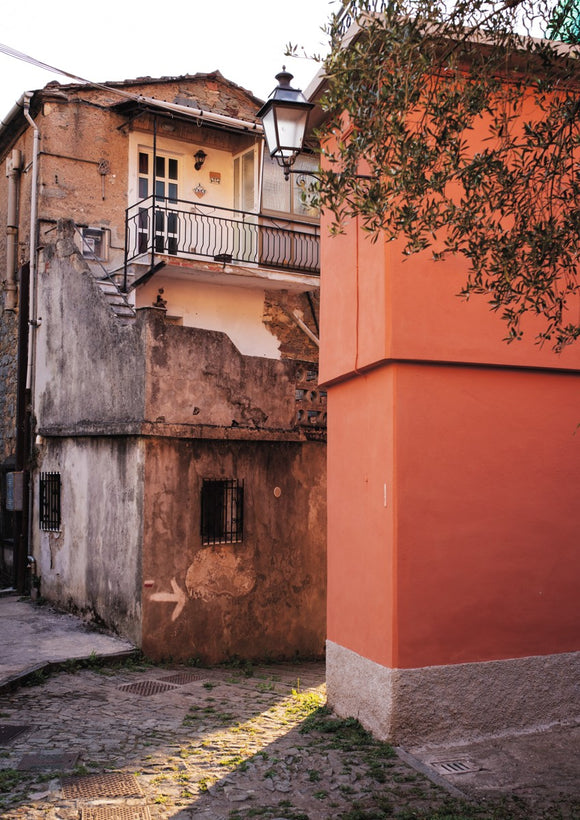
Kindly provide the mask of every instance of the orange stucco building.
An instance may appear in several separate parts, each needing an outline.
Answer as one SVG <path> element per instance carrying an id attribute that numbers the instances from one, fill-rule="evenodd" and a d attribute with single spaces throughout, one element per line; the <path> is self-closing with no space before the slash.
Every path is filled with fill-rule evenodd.
<path id="1" fill-rule="evenodd" d="M 534 328 L 528 323 L 524 340 L 508 346 L 502 339 L 505 327 L 480 296 L 466 302 L 456 297 L 467 276 L 463 261 L 432 262 L 428 254 L 404 257 L 396 243 L 372 242 L 353 220 L 337 238 L 322 229 L 321 381 L 328 387 L 328 626 L 327 667 L 329 701 L 341 715 L 354 715 L 381 737 L 408 742 L 481 735 L 551 723 L 577 714 L 580 635 L 579 577 L 580 485 L 580 348 L 576 345 L 559 354 L 534 344 Z"/>

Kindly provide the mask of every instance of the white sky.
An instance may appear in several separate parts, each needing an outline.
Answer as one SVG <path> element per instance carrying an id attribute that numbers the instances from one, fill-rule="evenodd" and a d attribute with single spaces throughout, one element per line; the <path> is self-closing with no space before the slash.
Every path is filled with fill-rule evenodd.
<path id="1" fill-rule="evenodd" d="M 173 0 L 168 3 L 130 0 L 99 0 L 93 3 L 82 3 L 77 0 L 20 0 L 4 5 L 0 30 L 0 43 L 83 78 L 99 82 L 128 79 L 148 75 L 154 77 L 220 70 L 225 77 L 265 99 L 276 85 L 275 76 L 284 64 L 295 76 L 294 87 L 305 89 L 319 67 L 314 62 L 283 56 L 287 42 L 304 46 L 309 54 L 325 51 L 326 37 L 320 29 L 340 7 L 340 0 L 288 0 L 274 3 L 269 0 Z M 72 81 L 0 53 L 0 119 L 4 118 L 24 91 L 40 88 L 55 79 L 64 84 Z"/>

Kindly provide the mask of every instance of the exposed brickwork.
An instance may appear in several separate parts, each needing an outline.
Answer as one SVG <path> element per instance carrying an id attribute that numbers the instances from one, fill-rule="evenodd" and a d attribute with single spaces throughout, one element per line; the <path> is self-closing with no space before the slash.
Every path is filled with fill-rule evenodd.
<path id="1" fill-rule="evenodd" d="M 267 291 L 265 296 L 263 321 L 274 335 L 280 340 L 280 353 L 282 358 L 295 359 L 314 362 L 318 362 L 318 347 L 299 326 L 293 314 L 295 310 L 301 320 L 317 338 L 318 333 L 309 302 L 306 294 L 294 294 L 277 291 Z M 317 320 L 319 315 L 319 292 L 310 294 Z"/>

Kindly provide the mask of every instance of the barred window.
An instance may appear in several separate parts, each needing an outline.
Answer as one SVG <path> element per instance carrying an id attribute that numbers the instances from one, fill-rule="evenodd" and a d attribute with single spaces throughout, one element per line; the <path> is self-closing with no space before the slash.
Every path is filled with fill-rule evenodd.
<path id="1" fill-rule="evenodd" d="M 201 536 L 202 544 L 232 543 L 241 542 L 243 538 L 243 499 L 244 491 L 243 482 L 236 479 L 229 479 L 225 480 L 203 480 L 201 494 Z"/>
<path id="2" fill-rule="evenodd" d="M 40 489 L 39 498 L 40 508 L 39 513 L 40 529 L 47 531 L 59 531 L 61 520 L 61 488 L 60 473 L 52 472 L 42 472 L 40 475 Z"/>

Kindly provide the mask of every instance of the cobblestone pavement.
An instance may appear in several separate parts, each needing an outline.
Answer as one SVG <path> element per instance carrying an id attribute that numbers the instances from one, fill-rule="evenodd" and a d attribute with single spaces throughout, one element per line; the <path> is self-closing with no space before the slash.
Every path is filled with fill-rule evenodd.
<path id="1" fill-rule="evenodd" d="M 364 820 L 387 817 L 462 820 L 466 818 L 580 818 L 580 804 L 540 794 L 528 803 L 509 795 L 496 803 L 480 797 L 468 804 L 430 780 L 395 754 L 391 747 L 374 740 L 355 722 L 336 719 L 324 709 L 324 664 L 276 665 L 244 669 L 222 668 L 212 670 L 125 665 L 118 668 L 94 668 L 60 672 L 0 697 L 0 816 L 9 820 L 186 820 L 190 819 L 233 820 L 260 817 L 270 820 L 321 820 L 328 818 Z M 10 726 L 23 730 L 12 738 Z"/>

